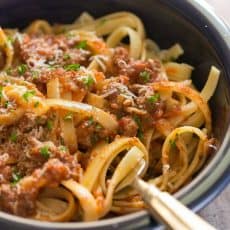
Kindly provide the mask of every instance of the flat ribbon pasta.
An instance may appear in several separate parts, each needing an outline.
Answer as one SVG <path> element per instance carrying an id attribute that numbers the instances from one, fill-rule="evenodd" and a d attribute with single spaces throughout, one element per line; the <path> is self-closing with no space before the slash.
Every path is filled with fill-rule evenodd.
<path id="1" fill-rule="evenodd" d="M 35 217 L 33 218 L 40 220 L 44 220 L 48 221 L 57 222 L 70 221 L 71 219 L 74 215 L 76 211 L 76 203 L 74 199 L 72 194 L 65 189 L 60 187 L 56 188 L 47 188 L 43 191 L 41 193 L 37 201 L 37 212 Z"/>
<path id="2" fill-rule="evenodd" d="M 14 52 L 11 42 L 7 39 L 7 37 L 1 27 L 0 30 L 0 48 L 4 50 L 6 57 L 5 64 L 3 68 L 5 70 L 11 66 L 12 64 Z"/>

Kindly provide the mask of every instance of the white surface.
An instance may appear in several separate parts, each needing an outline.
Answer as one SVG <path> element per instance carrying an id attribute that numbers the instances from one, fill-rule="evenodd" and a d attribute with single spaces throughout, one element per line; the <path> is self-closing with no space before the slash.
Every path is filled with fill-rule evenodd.
<path id="1" fill-rule="evenodd" d="M 206 2 L 207 2 L 213 7 L 215 12 L 223 19 L 228 23 L 229 26 L 230 24 L 230 0 L 206 0 Z"/>

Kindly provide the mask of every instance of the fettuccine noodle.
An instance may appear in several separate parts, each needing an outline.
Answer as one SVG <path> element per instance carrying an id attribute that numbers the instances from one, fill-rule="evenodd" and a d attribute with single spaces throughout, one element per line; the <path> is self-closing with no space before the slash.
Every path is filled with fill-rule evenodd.
<path id="1" fill-rule="evenodd" d="M 200 93 L 192 83 L 193 66 L 174 61 L 185 52 L 178 43 L 162 51 L 156 42 L 146 37 L 144 25 L 136 15 L 128 12 L 118 12 L 95 19 L 89 14 L 84 12 L 71 24 L 62 24 L 50 25 L 46 20 L 35 20 L 23 31 L 0 28 L 0 172 L 0 210 L 13 214 L 43 221 L 61 222 L 74 221 L 93 221 L 105 217 L 111 212 L 118 214 L 134 212 L 146 208 L 140 196 L 131 186 L 133 180 L 137 175 L 139 169 L 143 168 L 139 176 L 163 190 L 173 193 L 192 180 L 208 159 L 212 149 L 216 150 L 217 141 L 212 136 L 212 124 L 211 113 L 208 102 L 214 93 L 218 83 L 220 71 L 212 65 L 206 83 Z"/>

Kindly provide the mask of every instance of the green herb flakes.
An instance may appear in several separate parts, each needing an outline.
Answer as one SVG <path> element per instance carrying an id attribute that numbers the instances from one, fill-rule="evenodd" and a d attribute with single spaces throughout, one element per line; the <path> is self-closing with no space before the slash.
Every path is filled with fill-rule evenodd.
<path id="1" fill-rule="evenodd" d="M 7 75 L 11 75 L 12 73 L 12 68 L 10 67 L 6 69 L 6 73 Z"/>
<path id="2" fill-rule="evenodd" d="M 67 151 L 67 147 L 63 145 L 62 145 L 60 146 L 59 147 L 60 151 L 65 152 Z"/>
<path id="3" fill-rule="evenodd" d="M 176 148 L 176 144 L 175 140 L 170 140 L 169 142 L 171 147 L 174 148 Z"/>
<path id="4" fill-rule="evenodd" d="M 146 71 L 141 71 L 143 72 L 140 72 L 139 76 L 141 80 L 145 83 L 147 83 L 150 79 L 150 73 Z"/>
<path id="5" fill-rule="evenodd" d="M 34 108 L 37 108 L 38 107 L 40 103 L 37 101 L 34 103 Z"/>
<path id="6" fill-rule="evenodd" d="M 143 135 L 143 131 L 140 129 L 138 129 L 137 133 L 137 137 L 141 140 L 143 140 L 144 136 Z"/>
<path id="7" fill-rule="evenodd" d="M 17 142 L 17 137 L 18 139 L 17 134 L 15 131 L 13 131 L 10 136 L 9 138 L 10 140 L 11 141 L 15 143 Z"/>
<path id="8" fill-rule="evenodd" d="M 138 127 L 137 136 L 140 140 L 143 140 L 143 131 L 142 127 L 141 120 L 138 116 L 135 115 L 133 118 L 136 123 Z"/>
<path id="9" fill-rule="evenodd" d="M 136 123 L 140 129 L 142 127 L 140 118 L 139 118 L 136 114 L 133 118 Z"/>
<path id="10" fill-rule="evenodd" d="M 88 41 L 84 40 L 80 42 L 75 46 L 75 47 L 79 49 L 86 49 L 87 47 L 87 42 Z"/>
<path id="11" fill-rule="evenodd" d="M 87 122 L 87 125 L 90 126 L 94 124 L 94 120 L 93 117 L 90 117 Z"/>
<path id="12" fill-rule="evenodd" d="M 63 60 L 69 60 L 70 59 L 70 55 L 68 54 L 64 54 L 63 56 Z"/>
<path id="13" fill-rule="evenodd" d="M 82 78 L 82 82 L 83 82 L 85 86 L 89 88 L 90 87 L 94 84 L 94 80 L 91 76 L 87 76 L 87 77 Z"/>
<path id="14" fill-rule="evenodd" d="M 49 148 L 48 146 L 43 146 L 40 150 L 40 154 L 46 159 L 48 159 L 50 157 L 50 153 Z"/>
<path id="15" fill-rule="evenodd" d="M 0 85 L 0 101 L 2 99 L 3 95 L 3 86 Z"/>
<path id="16" fill-rule="evenodd" d="M 4 103 L 4 107 L 7 108 L 9 107 L 10 103 L 9 101 L 5 101 Z"/>
<path id="17" fill-rule="evenodd" d="M 46 126 L 49 131 L 51 131 L 53 126 L 53 122 L 51 120 L 47 120 Z"/>
<path id="18" fill-rule="evenodd" d="M 157 93 L 158 94 L 154 94 L 154 95 L 147 98 L 147 99 L 149 103 L 153 103 L 153 104 L 157 102 L 160 98 L 160 95 Z"/>
<path id="19" fill-rule="evenodd" d="M 19 75 L 23 75 L 26 71 L 27 69 L 27 65 L 26 64 L 22 64 L 16 68 L 18 69 L 17 70 Z"/>
<path id="20" fill-rule="evenodd" d="M 36 92 L 33 90 L 29 90 L 25 92 L 22 96 L 25 101 L 29 102 L 29 99 L 33 96 L 34 96 Z"/>
<path id="21" fill-rule="evenodd" d="M 7 41 L 11 44 L 13 44 L 15 40 L 12 36 L 7 36 Z"/>
<path id="22" fill-rule="evenodd" d="M 18 183 L 22 178 L 22 177 L 19 172 L 13 172 L 12 174 L 12 178 L 11 183 L 14 185 Z"/>
<path id="23" fill-rule="evenodd" d="M 80 64 L 76 63 L 78 64 L 71 64 L 64 66 L 64 69 L 67 71 L 76 71 L 80 69 Z"/>
<path id="24" fill-rule="evenodd" d="M 31 75 L 33 79 L 38 79 L 39 77 L 39 72 L 37 71 L 31 71 Z"/>

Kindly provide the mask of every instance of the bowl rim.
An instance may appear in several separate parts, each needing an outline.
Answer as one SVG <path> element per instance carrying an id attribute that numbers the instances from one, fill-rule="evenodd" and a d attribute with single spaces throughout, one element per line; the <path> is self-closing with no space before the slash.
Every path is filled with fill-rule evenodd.
<path id="1" fill-rule="evenodd" d="M 180 199 L 184 204 L 188 205 L 195 211 L 197 211 L 204 207 L 209 202 L 217 196 L 230 182 L 230 168 L 229 170 L 230 162 L 230 116 L 228 122 L 229 125 L 222 143 L 217 153 L 209 163 L 205 169 L 200 172 L 198 176 L 187 185 L 174 194 L 176 198 Z M 150 223 L 150 218 L 147 211 L 142 211 L 108 219 L 100 220 L 89 222 L 56 223 L 39 221 L 16 216 L 0 211 L 0 223 L 5 221 L 6 222 L 17 223 L 21 227 L 37 227 L 41 229 L 100 229 L 109 226 L 113 228 L 120 226 L 124 227 L 125 225 L 131 227 L 132 223 L 132 220 L 135 225 L 135 229 L 139 226 L 145 226 Z M 215 34 L 224 45 L 230 53 L 230 29 L 216 14 L 211 6 L 203 0 L 177 0 L 177 4 L 185 5 L 195 12 L 199 13 L 202 17 L 206 19 L 207 24 L 213 28 L 214 28 Z M 170 5 L 170 8 L 175 8 L 173 5 L 174 1 L 166 0 L 166 4 Z M 196 197 L 188 192 L 192 189 Z M 229 65 L 230 67 L 230 60 Z M 230 68 L 229 73 L 230 75 Z"/>

